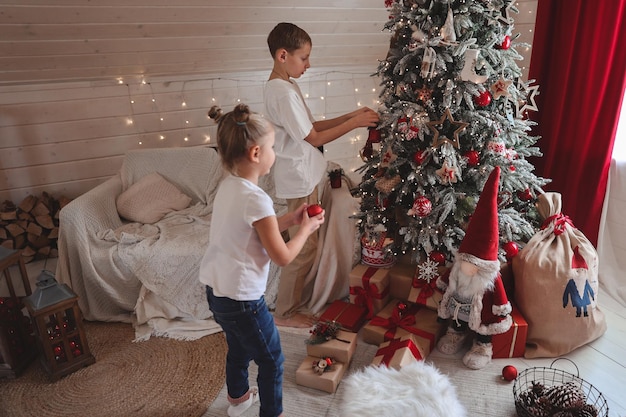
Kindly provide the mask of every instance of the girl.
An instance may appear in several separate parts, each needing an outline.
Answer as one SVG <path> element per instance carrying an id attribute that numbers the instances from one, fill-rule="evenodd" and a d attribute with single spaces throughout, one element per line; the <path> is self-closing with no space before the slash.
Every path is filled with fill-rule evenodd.
<path id="1" fill-rule="evenodd" d="M 324 212 L 310 219 L 304 203 L 293 211 L 277 218 L 273 208 L 273 201 L 258 185 L 259 177 L 268 174 L 274 162 L 274 130 L 271 124 L 259 115 L 251 113 L 247 105 L 238 104 L 233 111 L 223 115 L 220 109 L 214 106 L 208 115 L 218 122 L 217 137 L 218 150 L 225 168 L 230 174 L 221 183 L 216 194 L 211 223 L 209 244 L 200 266 L 200 281 L 206 285 L 208 303 L 216 321 L 223 329 L 228 346 L 226 365 L 226 380 L 229 404 L 228 415 L 232 417 L 240 415 L 260 398 L 260 416 L 282 416 L 282 400 L 283 356 L 278 331 L 264 299 L 270 260 L 282 267 L 292 261 L 300 251 L 309 235 L 317 230 L 324 221 Z M 252 359 L 258 364 L 258 388 L 248 386 L 248 366 Z M 280 232 L 294 225 L 300 225 L 299 232 L 285 243 Z"/>

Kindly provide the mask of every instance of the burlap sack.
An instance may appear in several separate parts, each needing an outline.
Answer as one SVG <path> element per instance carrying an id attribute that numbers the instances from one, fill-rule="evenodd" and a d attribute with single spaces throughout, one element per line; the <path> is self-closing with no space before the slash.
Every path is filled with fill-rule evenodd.
<path id="1" fill-rule="evenodd" d="M 561 195 L 557 193 L 545 193 L 538 197 L 538 211 L 545 221 L 541 230 L 536 233 L 513 260 L 514 289 L 514 300 L 528 323 L 528 332 L 525 358 L 554 357 L 566 354 L 579 347 L 596 339 L 606 331 L 606 324 L 604 316 L 598 305 L 598 258 L 596 250 L 582 232 L 576 229 L 568 217 L 561 214 Z"/>

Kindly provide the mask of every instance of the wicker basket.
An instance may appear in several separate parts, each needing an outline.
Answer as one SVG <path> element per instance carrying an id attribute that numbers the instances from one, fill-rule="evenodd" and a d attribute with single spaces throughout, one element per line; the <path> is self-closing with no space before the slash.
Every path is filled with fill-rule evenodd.
<path id="1" fill-rule="evenodd" d="M 598 411 L 597 417 L 608 417 L 609 409 L 605 397 L 593 385 L 579 377 L 579 371 L 577 365 L 572 361 L 566 358 L 558 358 L 553 361 L 549 367 L 539 367 L 529 368 L 521 372 L 514 381 L 513 390 L 516 410 L 519 417 L 540 417 L 529 410 L 522 400 L 522 395 L 532 388 L 533 383 L 540 383 L 549 388 L 555 386 L 570 382 L 574 382 L 582 391 L 585 395 L 587 404 L 593 405 Z M 571 362 L 576 369 L 576 375 L 564 371 L 553 367 L 557 360 L 567 360 Z"/>

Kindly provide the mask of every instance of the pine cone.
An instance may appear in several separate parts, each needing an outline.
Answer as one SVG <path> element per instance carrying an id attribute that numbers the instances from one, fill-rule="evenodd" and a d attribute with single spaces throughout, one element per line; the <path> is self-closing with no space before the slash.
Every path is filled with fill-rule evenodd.
<path id="1" fill-rule="evenodd" d="M 586 398 L 580 387 L 575 382 L 571 381 L 564 384 L 555 386 L 548 389 L 545 394 L 550 403 L 558 409 L 569 409 L 580 403 L 585 404 Z"/>

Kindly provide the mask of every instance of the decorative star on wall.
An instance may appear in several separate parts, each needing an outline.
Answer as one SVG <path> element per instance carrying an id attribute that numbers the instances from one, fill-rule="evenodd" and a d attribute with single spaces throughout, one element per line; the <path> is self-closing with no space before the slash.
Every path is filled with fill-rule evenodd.
<path id="1" fill-rule="evenodd" d="M 492 96 L 496 99 L 498 99 L 503 96 L 507 97 L 509 96 L 508 87 L 512 84 L 512 80 L 506 80 L 503 78 L 501 78 L 491 85 Z"/>
<path id="2" fill-rule="evenodd" d="M 428 127 L 433 131 L 434 135 L 432 147 L 436 148 L 447 142 L 454 146 L 457 150 L 460 147 L 459 142 L 459 133 L 467 127 L 470 123 L 455 121 L 453 118 L 449 109 L 446 109 L 441 119 L 439 120 L 427 122 Z M 438 129 L 437 126 L 441 126 Z"/>

